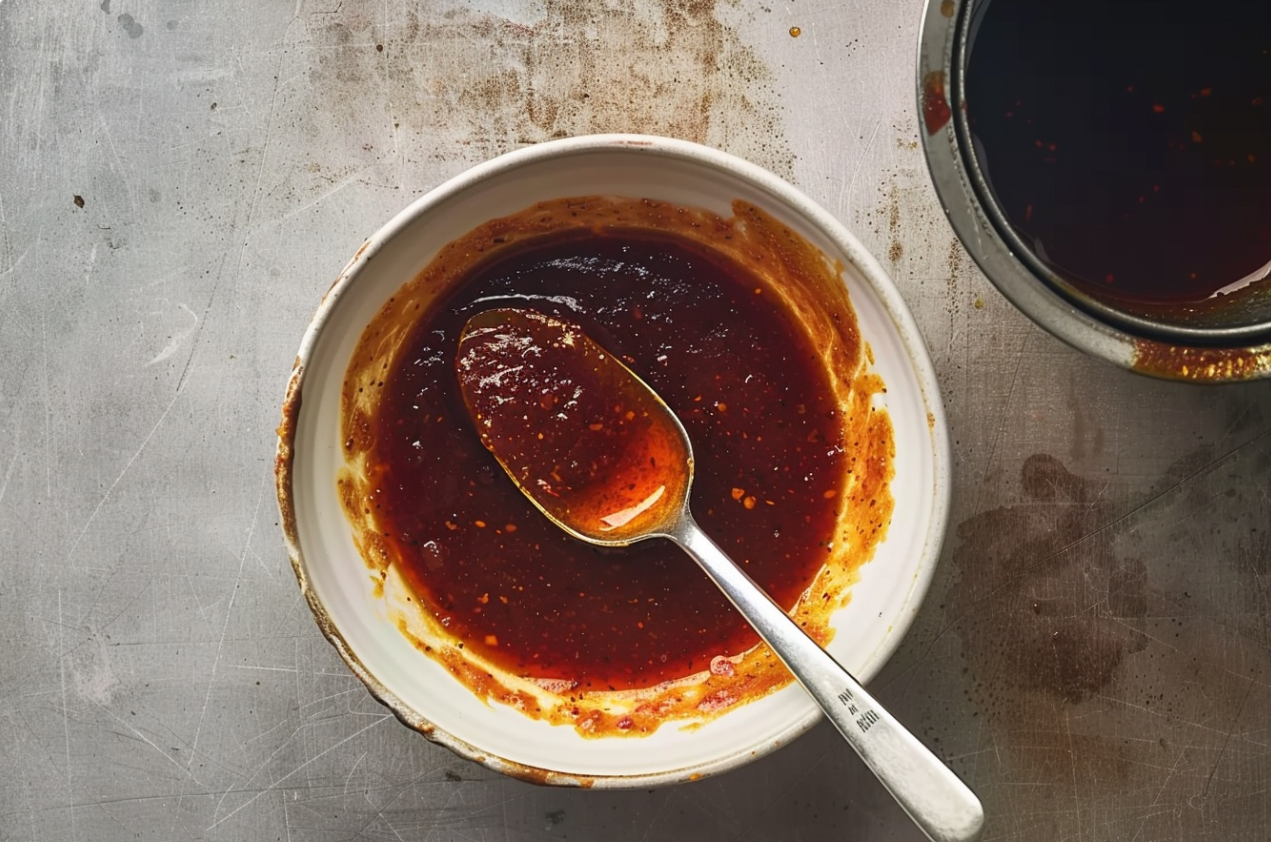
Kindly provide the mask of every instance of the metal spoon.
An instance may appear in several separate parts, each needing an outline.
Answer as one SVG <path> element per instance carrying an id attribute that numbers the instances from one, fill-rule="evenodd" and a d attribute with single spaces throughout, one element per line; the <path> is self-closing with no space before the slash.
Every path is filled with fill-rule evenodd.
<path id="1" fill-rule="evenodd" d="M 497 309 L 473 316 L 460 336 L 456 365 L 461 391 L 483 441 L 525 495 L 551 520 L 574 537 L 602 546 L 623 546 L 655 536 L 672 540 L 696 560 L 809 693 L 848 742 L 928 837 L 936 842 L 975 839 L 983 824 L 983 808 L 975 795 L 752 581 L 695 523 L 688 506 L 694 465 L 690 441 L 679 419 L 646 383 L 572 324 L 526 309 Z"/>

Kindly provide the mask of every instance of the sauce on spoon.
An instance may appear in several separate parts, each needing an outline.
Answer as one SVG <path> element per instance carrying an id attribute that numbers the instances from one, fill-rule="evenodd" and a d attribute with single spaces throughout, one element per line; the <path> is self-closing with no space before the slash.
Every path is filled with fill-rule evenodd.
<path id="1" fill-rule="evenodd" d="M 661 400 L 614 356 L 586 336 L 580 327 L 535 311 L 509 308 L 486 311 L 470 319 L 460 337 L 456 366 L 461 391 L 483 442 L 527 495 L 552 519 L 568 531 L 593 542 L 622 545 L 668 523 L 686 499 L 691 476 L 691 457 L 684 435 Z"/>

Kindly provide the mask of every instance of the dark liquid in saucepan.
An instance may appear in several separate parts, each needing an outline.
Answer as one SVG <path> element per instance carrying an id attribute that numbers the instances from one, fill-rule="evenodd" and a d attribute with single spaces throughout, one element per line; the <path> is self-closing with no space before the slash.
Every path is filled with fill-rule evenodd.
<path id="1" fill-rule="evenodd" d="M 966 109 L 976 155 L 1005 218 L 1035 255 L 1060 276 L 1098 298 L 1155 304 L 1200 300 L 1258 271 L 1271 261 L 1271 15 L 1266 4 L 1230 1 L 1187 6 L 1142 2 L 1094 2 L 993 0 L 974 9 L 965 82 Z"/>
<path id="2" fill-rule="evenodd" d="M 700 524 L 783 606 L 792 606 L 824 562 L 837 515 L 836 490 L 845 469 L 843 426 L 817 349 L 770 294 L 759 294 L 749 274 L 685 241 L 644 233 L 585 233 L 539 240 L 475 268 L 444 305 L 416 325 L 406 348 L 385 378 L 372 460 L 380 474 L 377 518 L 403 561 L 404 573 L 427 607 L 462 640 L 514 674 L 578 681 L 583 689 L 636 688 L 706 669 L 714 656 L 737 654 L 757 642 L 753 632 L 686 554 L 662 539 L 622 549 L 599 549 L 568 536 L 531 505 L 482 445 L 465 409 L 455 371 L 458 336 L 471 315 L 496 307 L 528 307 L 576 322 L 647 381 L 682 419 L 693 442 L 697 475 L 692 491 L 693 510 Z"/>

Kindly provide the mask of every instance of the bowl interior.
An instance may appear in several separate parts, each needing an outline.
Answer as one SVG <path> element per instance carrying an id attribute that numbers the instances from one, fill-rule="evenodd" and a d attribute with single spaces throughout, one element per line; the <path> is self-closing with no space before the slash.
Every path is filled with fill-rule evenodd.
<path id="1" fill-rule="evenodd" d="M 556 142 L 509 155 L 464 174 L 415 203 L 374 236 L 356 256 L 324 300 L 300 348 L 300 400 L 291 425 L 293 460 L 284 484 L 294 515 L 293 554 L 315 612 L 350 664 L 385 703 L 457 752 L 503 771 L 546 770 L 601 786 L 640 786 L 684 780 L 733 767 L 791 740 L 817 720 L 820 711 L 795 685 L 690 729 L 670 723 L 646 738 L 585 739 L 569 728 L 548 725 L 501 706 L 484 704 L 434 662 L 421 655 L 394 627 L 357 551 L 337 497 L 335 479 L 342 462 L 339 427 L 341 383 L 363 327 L 402 284 L 415 277 L 442 246 L 489 219 L 519 211 L 540 200 L 594 194 L 655 199 L 704 208 L 729 217 L 736 198 L 757 204 L 841 263 L 861 330 L 887 386 L 885 400 L 894 426 L 896 515 L 873 560 L 862 568 L 849 605 L 832 618 L 837 634 L 829 649 L 853 674 L 866 681 L 884 664 L 913 619 L 930 579 L 943 536 L 948 495 L 948 446 L 935 382 L 924 347 L 900 298 L 879 266 L 844 229 L 792 188 L 763 171 L 718 152 L 675 141 L 606 137 Z"/>

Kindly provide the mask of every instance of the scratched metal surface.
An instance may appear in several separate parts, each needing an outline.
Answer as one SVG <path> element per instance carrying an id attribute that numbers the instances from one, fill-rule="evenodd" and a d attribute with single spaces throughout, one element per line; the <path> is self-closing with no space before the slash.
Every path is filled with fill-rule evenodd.
<path id="1" fill-rule="evenodd" d="M 404 840 L 696 839 L 915 840 L 918 834 L 826 726 L 758 764 L 692 786 L 621 794 L 550 790 L 500 778 L 409 733 L 372 700 L 320 636 L 300 598 L 282 547 L 272 489 L 273 428 L 295 348 L 320 295 L 366 234 L 423 191 L 489 155 L 551 137 L 610 129 L 665 133 L 713 144 L 784 174 L 847 223 L 891 270 L 927 338 L 943 385 L 957 458 L 952 528 L 932 595 L 908 640 L 874 688 L 983 795 L 989 840 L 1265 840 L 1271 815 L 1271 384 L 1212 389 L 1152 382 L 1079 356 L 1017 315 L 970 264 L 943 220 L 921 160 L 910 92 L 920 3 L 751 0 L 296 0 L 295 5 L 244 0 L 0 0 L 0 790 L 0 840 Z"/>

